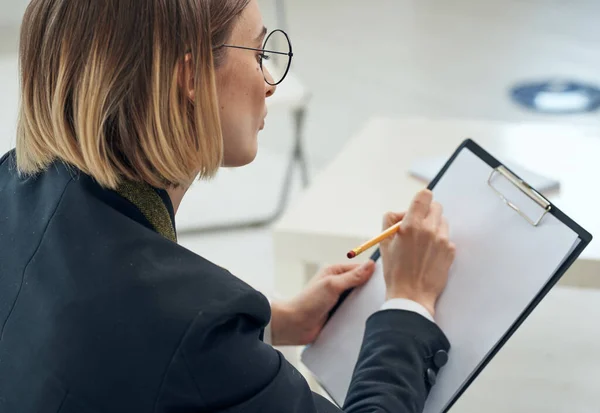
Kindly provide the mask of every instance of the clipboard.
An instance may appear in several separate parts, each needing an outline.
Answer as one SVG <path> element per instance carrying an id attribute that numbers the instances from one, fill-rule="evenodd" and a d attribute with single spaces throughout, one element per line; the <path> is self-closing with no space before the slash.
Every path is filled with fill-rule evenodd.
<path id="1" fill-rule="evenodd" d="M 503 207 L 511 211 L 512 219 L 522 220 L 522 227 L 526 225 L 532 232 L 544 225 L 545 220 L 557 221 L 574 233 L 576 239 L 571 248 L 549 278 L 527 304 L 512 321 L 507 329 L 484 356 L 443 406 L 438 410 L 425 408 L 425 412 L 448 411 L 469 387 L 548 293 L 556 284 L 592 240 L 592 235 L 584 229 L 516 174 L 471 139 L 466 139 L 456 150 L 427 187 L 433 191 L 435 199 L 436 188 L 455 163 L 458 157 L 468 151 L 489 168 L 489 172 L 485 184 L 485 190 L 498 199 Z M 327 327 L 332 318 L 355 291 L 347 290 L 330 313 L 324 331 Z M 334 392 L 329 390 L 330 384 L 325 382 L 318 375 L 314 378 L 332 397 L 340 406 L 344 401 L 333 396 Z M 311 344 L 303 351 L 302 358 L 309 370 L 313 370 L 307 360 L 306 355 L 314 351 Z M 380 254 L 378 248 L 370 258 L 377 262 Z M 524 208 L 531 205 L 536 205 L 534 214 L 531 208 Z M 514 199 L 515 194 L 520 194 L 519 200 Z M 450 360 L 454 356 L 450 349 Z M 523 199 L 529 200 L 525 205 Z M 313 345 L 318 343 L 319 337 Z M 510 191 L 505 190 L 510 187 Z"/>

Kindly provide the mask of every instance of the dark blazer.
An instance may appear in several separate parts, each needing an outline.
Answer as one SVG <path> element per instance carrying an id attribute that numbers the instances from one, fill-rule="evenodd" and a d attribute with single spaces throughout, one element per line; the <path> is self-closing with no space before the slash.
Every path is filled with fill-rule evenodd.
<path id="1" fill-rule="evenodd" d="M 261 340 L 271 315 L 267 298 L 224 269 L 183 248 L 159 233 L 151 219 L 154 204 L 144 210 L 113 190 L 105 190 L 85 174 L 58 162 L 36 177 L 24 179 L 16 175 L 14 151 L 0 159 L 0 413 L 159 413 L 216 412 L 228 413 L 339 412 L 338 408 L 311 391 L 303 377 L 272 347 Z M 437 326 L 416 313 L 392 310 L 377 313 L 369 319 L 361 352 L 344 410 L 348 412 L 420 412 L 440 363 L 450 344 Z M 168 212 L 167 219 L 173 221 L 173 209 L 166 192 L 151 188 Z"/>

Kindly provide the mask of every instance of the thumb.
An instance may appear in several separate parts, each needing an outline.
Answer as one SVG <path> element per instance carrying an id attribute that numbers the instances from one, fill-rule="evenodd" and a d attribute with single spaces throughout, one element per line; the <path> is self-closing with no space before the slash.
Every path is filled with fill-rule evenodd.
<path id="1" fill-rule="evenodd" d="M 375 264 L 373 260 L 368 260 L 368 261 L 354 269 L 343 274 L 335 277 L 332 281 L 336 291 L 340 294 L 349 289 L 360 286 L 367 282 L 370 279 L 374 272 Z"/>

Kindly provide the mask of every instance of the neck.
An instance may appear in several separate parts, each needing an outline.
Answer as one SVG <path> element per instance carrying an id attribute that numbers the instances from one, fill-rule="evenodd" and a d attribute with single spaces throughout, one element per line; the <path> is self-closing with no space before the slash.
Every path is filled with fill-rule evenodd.
<path id="1" fill-rule="evenodd" d="M 189 186 L 179 186 L 181 187 L 173 188 L 169 188 L 166 190 L 170 198 L 173 205 L 174 213 L 176 214 L 183 198 L 185 194 L 189 188 Z"/>

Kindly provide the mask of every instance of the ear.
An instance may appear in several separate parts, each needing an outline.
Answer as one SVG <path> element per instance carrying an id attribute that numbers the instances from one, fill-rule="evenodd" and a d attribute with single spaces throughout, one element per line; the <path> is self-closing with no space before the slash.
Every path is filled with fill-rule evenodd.
<path id="1" fill-rule="evenodd" d="M 195 100 L 194 77 L 192 65 L 192 58 L 191 53 L 186 53 L 182 64 L 180 64 L 178 72 L 178 86 L 182 89 L 189 99 L 193 101 Z"/>

